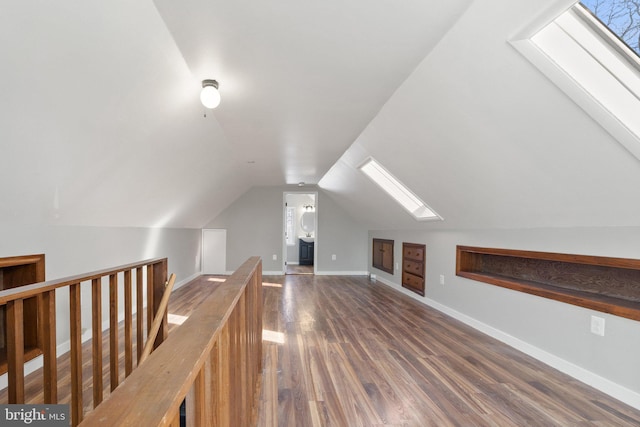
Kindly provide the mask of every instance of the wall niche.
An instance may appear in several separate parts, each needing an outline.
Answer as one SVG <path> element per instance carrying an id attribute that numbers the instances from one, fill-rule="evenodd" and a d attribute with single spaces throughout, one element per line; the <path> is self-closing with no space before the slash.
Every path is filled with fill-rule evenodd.
<path id="1" fill-rule="evenodd" d="M 456 265 L 456 275 L 463 277 L 579 306 L 635 320 L 640 320 L 640 260 L 632 259 L 501 249 L 457 246 Z"/>
<path id="2" fill-rule="evenodd" d="M 45 254 L 19 256 L 0 258 L 0 291 L 11 289 L 26 285 L 45 281 Z M 37 297 L 32 297 L 24 300 L 23 306 L 24 354 L 25 361 L 31 360 L 41 354 L 41 343 L 42 337 L 39 331 L 38 313 L 39 309 L 39 301 Z M 7 373 L 7 333 L 6 306 L 2 305 L 0 309 L 0 374 Z"/>

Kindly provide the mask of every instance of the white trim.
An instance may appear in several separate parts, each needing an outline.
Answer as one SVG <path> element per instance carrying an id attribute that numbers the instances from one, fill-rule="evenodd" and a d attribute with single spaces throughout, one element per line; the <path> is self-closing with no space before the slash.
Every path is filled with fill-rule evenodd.
<path id="1" fill-rule="evenodd" d="M 179 288 L 199 277 L 203 275 L 199 272 L 196 272 L 187 278 L 175 283 L 173 288 L 172 293 Z"/>
<path id="2" fill-rule="evenodd" d="M 317 189 L 312 190 L 284 191 L 283 194 L 283 206 L 282 229 L 282 272 L 278 273 L 272 272 L 263 272 L 263 275 L 284 275 L 286 271 L 287 253 L 288 247 L 286 239 L 286 219 L 287 195 L 301 195 L 299 194 L 313 195 L 315 210 L 314 208 L 315 223 L 314 242 L 314 275 L 317 271 L 317 265 L 319 233 L 319 223 L 318 219 L 319 205 L 319 195 Z"/>
<path id="3" fill-rule="evenodd" d="M 335 275 L 354 276 L 367 276 L 369 275 L 368 271 L 318 271 L 314 274 L 319 275 Z"/>
<path id="4" fill-rule="evenodd" d="M 504 343 L 540 361 L 622 402 L 640 410 L 640 394 L 572 363 L 493 327 L 429 298 L 419 298 L 414 293 L 407 291 L 399 285 L 381 277 L 372 276 L 376 280 L 411 297 L 417 301 L 448 315 L 483 333 Z"/>
<path id="5" fill-rule="evenodd" d="M 640 132 L 634 115 L 640 103 L 636 94 L 628 88 L 637 85 L 638 71 L 612 47 L 596 33 L 588 24 L 577 17 L 575 9 L 569 9 L 554 18 L 541 31 L 531 32 L 521 32 L 518 37 L 508 41 L 511 45 L 537 68 L 552 82 L 597 122 L 627 150 L 640 160 Z M 620 82 L 621 75 L 612 74 L 612 70 L 624 70 L 626 85 Z M 596 47 L 599 54 L 592 52 Z M 600 55 L 604 55 L 609 59 L 605 60 Z M 571 57 L 567 54 L 568 50 L 572 53 Z M 565 67 L 574 70 L 568 72 Z M 571 28 L 580 30 L 572 32 Z M 561 59 L 565 64 L 558 63 Z M 636 80 L 633 84 L 629 80 Z"/>
<path id="6" fill-rule="evenodd" d="M 364 174 L 381 189 L 391 197 L 398 204 L 410 214 L 415 220 L 420 221 L 443 220 L 443 218 L 432 209 L 405 184 L 402 182 L 373 157 L 369 156 L 356 168 Z"/>
<path id="7" fill-rule="evenodd" d="M 283 275 L 286 273 L 283 271 L 263 271 L 262 274 L 264 276 L 276 276 Z"/>

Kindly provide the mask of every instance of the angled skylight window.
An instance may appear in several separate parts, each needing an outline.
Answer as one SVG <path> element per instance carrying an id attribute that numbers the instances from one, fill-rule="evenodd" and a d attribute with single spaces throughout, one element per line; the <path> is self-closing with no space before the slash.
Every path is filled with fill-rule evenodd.
<path id="1" fill-rule="evenodd" d="M 640 0 L 582 0 L 580 3 L 592 13 L 597 19 L 604 26 L 633 52 L 640 56 Z"/>
<path id="2" fill-rule="evenodd" d="M 637 116 L 640 109 L 640 58 L 637 54 L 640 23 L 637 0 L 585 0 L 570 8 L 527 39 L 515 40 L 511 43 L 587 112 L 636 157 L 640 160 L 640 121 Z M 603 18 L 610 26 L 604 25 Z"/>
<path id="3" fill-rule="evenodd" d="M 374 182 L 387 193 L 416 219 L 418 220 L 443 219 L 431 209 L 407 187 L 396 178 L 374 159 L 370 157 L 358 168 L 364 173 Z"/>

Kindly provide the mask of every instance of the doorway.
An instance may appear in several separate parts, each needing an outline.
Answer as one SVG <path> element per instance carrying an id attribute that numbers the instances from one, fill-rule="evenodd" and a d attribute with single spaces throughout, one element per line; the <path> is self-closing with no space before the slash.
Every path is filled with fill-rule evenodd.
<path id="1" fill-rule="evenodd" d="M 317 214 L 317 192 L 284 192 L 283 227 L 283 271 L 287 274 L 315 274 L 316 270 L 317 251 L 318 245 Z"/>
<path id="2" fill-rule="evenodd" d="M 202 274 L 226 274 L 226 245 L 227 229 L 202 229 Z"/>

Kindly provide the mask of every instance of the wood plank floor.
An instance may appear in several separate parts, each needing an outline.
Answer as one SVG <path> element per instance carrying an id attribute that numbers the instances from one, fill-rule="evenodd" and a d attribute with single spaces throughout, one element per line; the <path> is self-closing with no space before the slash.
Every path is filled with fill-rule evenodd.
<path id="1" fill-rule="evenodd" d="M 640 426 L 640 412 L 540 363 L 535 360 L 393 290 L 362 277 L 289 275 L 264 277 L 264 371 L 260 393 L 258 425 L 262 426 L 422 426 Z M 169 312 L 173 318 L 172 330 L 199 305 L 206 295 L 223 282 L 223 278 L 204 276 L 175 291 L 170 301 Z M 84 403 L 87 411 L 91 409 L 91 355 L 89 342 L 84 344 Z M 59 402 L 69 402 L 68 357 L 59 358 Z M 25 386 L 29 403 L 41 403 L 41 374 L 36 372 L 28 377 Z M 109 394 L 108 343 L 105 347 L 104 396 Z M 124 356 L 121 348 L 121 378 L 124 374 Z M 0 394 L 0 403 L 6 403 L 6 391 Z"/>
<path id="2" fill-rule="evenodd" d="M 204 300 L 207 295 L 224 282 L 225 277 L 202 276 L 177 289 L 172 293 L 169 304 L 169 330 L 171 334 L 194 310 Z M 86 414 L 93 409 L 92 349 L 92 340 L 87 340 L 82 347 L 83 408 Z M 69 352 L 58 357 L 58 403 L 65 404 L 70 402 L 71 396 L 70 361 Z M 25 402 L 32 404 L 44 403 L 42 372 L 40 368 L 25 378 Z M 103 398 L 106 399 L 110 393 L 110 376 L 109 335 L 106 331 L 103 335 Z M 119 323 L 119 383 L 125 380 L 124 322 Z M 8 389 L 0 389 L 0 403 L 4 404 L 8 402 Z M 134 360 L 134 368 L 137 360 L 137 351 L 135 341 L 135 316 L 134 314 L 133 346 Z M 146 319 L 143 319 L 143 328 L 146 328 Z M 91 328 L 91 324 L 82 326 Z M 146 329 L 144 335 L 146 340 Z"/>
<path id="3" fill-rule="evenodd" d="M 264 327 L 272 341 L 264 341 L 265 364 L 260 401 L 259 426 L 602 426 L 640 426 L 640 412 L 613 399 L 435 310 L 424 306 L 392 289 L 364 278 L 320 276 L 271 276 L 264 278 L 265 313 Z"/>
<path id="4" fill-rule="evenodd" d="M 286 274 L 314 274 L 314 266 L 312 265 L 303 265 L 287 264 L 286 267 Z"/>

